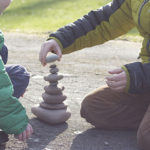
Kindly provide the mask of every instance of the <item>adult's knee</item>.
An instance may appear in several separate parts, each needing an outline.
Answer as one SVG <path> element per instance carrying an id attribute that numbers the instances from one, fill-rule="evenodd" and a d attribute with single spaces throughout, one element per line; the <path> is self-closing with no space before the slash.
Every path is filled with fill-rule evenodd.
<path id="1" fill-rule="evenodd" d="M 139 127 L 137 134 L 137 142 L 140 149 L 141 150 L 150 150 L 150 125 L 145 124 L 145 125 Z"/>
<path id="2" fill-rule="evenodd" d="M 81 108 L 80 112 L 81 116 L 82 117 L 86 119 L 88 115 L 90 112 L 89 113 L 89 108 L 91 104 L 90 105 L 91 101 L 91 97 L 90 96 L 86 96 L 83 100 L 81 104 Z"/>
<path id="3" fill-rule="evenodd" d="M 81 105 L 81 109 L 80 111 L 81 117 L 83 117 L 86 121 L 90 123 L 94 126 L 97 127 L 98 125 L 97 126 L 98 122 L 98 119 L 96 113 L 97 111 L 95 106 L 94 99 L 92 95 L 89 95 L 85 97 Z"/>

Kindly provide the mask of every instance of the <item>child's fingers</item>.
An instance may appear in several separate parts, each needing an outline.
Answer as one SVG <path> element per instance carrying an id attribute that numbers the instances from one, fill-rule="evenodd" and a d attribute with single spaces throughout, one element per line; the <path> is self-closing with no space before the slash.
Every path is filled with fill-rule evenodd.
<path id="1" fill-rule="evenodd" d="M 28 127 L 30 127 L 31 135 L 33 133 L 33 129 L 31 125 Z"/>
<path id="2" fill-rule="evenodd" d="M 21 142 L 22 139 L 22 133 L 18 135 L 18 138 Z"/>
<path id="3" fill-rule="evenodd" d="M 28 139 L 29 138 L 31 134 L 31 130 L 29 126 L 28 127 L 26 130 L 26 139 Z"/>
<path id="4" fill-rule="evenodd" d="M 29 123 L 28 128 L 27 138 L 28 138 L 32 135 L 33 131 L 32 127 Z"/>
<path id="5" fill-rule="evenodd" d="M 22 141 L 24 141 L 28 138 L 27 137 L 26 131 L 27 133 L 26 129 L 22 134 Z"/>

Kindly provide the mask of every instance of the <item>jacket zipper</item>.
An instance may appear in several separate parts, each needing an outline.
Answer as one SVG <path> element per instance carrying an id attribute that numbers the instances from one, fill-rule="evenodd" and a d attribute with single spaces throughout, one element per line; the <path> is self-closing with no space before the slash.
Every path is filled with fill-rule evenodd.
<path id="1" fill-rule="evenodd" d="M 140 18 L 142 10 L 144 6 L 149 0 L 144 0 L 144 1 L 140 7 L 138 17 L 138 23 L 141 28 Z"/>
<path id="2" fill-rule="evenodd" d="M 147 42 L 146 49 L 147 49 L 147 53 L 150 54 L 149 48 L 150 44 L 150 38 Z"/>

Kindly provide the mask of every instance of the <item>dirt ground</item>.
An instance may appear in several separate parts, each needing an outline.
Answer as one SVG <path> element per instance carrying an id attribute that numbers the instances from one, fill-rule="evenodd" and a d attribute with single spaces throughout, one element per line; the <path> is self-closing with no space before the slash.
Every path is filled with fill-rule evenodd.
<path id="1" fill-rule="evenodd" d="M 95 129 L 92 125 L 88 124 L 85 120 L 80 117 L 80 105 L 85 95 L 96 88 L 101 86 L 105 84 L 105 78 L 108 74 L 107 71 L 116 67 L 122 66 L 123 64 L 135 61 L 137 61 L 138 54 L 141 46 L 141 44 L 132 42 L 115 40 L 99 46 L 82 50 L 63 56 L 61 62 L 57 62 L 58 68 L 60 69 L 60 73 L 64 75 L 64 79 L 59 82 L 65 86 L 64 94 L 68 97 L 66 102 L 67 102 L 71 111 L 72 115 L 70 119 L 64 124 L 53 126 L 47 124 L 36 119 L 36 118 L 31 112 L 31 107 L 38 104 L 42 101 L 41 94 L 44 92 L 43 87 L 48 84 L 43 80 L 43 76 L 49 74 L 49 66 L 42 67 L 38 60 L 38 53 L 40 49 L 41 43 L 46 39 L 46 35 L 42 36 L 25 34 L 9 33 L 5 33 L 6 40 L 6 44 L 9 49 L 9 63 L 20 64 L 26 67 L 30 73 L 31 77 L 30 84 L 24 98 L 20 99 L 21 103 L 23 104 L 27 111 L 30 121 L 34 129 L 34 133 L 32 137 L 26 142 L 22 142 L 18 141 L 11 135 L 8 143 L 4 147 L 0 147 L 0 150 L 137 150 L 136 139 L 136 131 L 108 131 Z"/>

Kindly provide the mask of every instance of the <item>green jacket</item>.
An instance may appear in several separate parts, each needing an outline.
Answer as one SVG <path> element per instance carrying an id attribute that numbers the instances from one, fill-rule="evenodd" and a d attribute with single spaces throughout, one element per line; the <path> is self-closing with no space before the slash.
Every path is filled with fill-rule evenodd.
<path id="1" fill-rule="evenodd" d="M 148 0 L 113 0 L 112 2 L 101 8 L 97 10 L 89 12 L 88 14 L 79 19 L 73 23 L 61 28 L 54 33 L 50 34 L 49 40 L 50 39 L 55 39 L 59 44 L 63 51 L 63 53 L 69 53 L 86 47 L 90 47 L 96 45 L 101 44 L 109 40 L 111 40 L 120 36 L 126 33 L 135 26 L 143 37 L 144 38 L 140 54 L 139 54 L 142 59 L 143 63 L 147 63 L 150 62 L 150 1 Z M 127 69 L 124 65 L 123 68 L 126 72 L 128 80 L 127 89 L 128 92 L 130 85 L 130 77 Z"/>
<path id="2" fill-rule="evenodd" d="M 9 77 L 6 71 L 5 70 L 3 62 L 0 56 L 0 129 L 1 129 L 5 132 L 9 134 L 19 134 L 24 131 L 28 123 L 28 118 L 27 116 L 24 108 L 20 103 L 17 98 L 13 97 L 13 86 Z M 0 32 L 0 50 L 2 49 L 4 42 L 4 38 L 2 32 Z"/>

